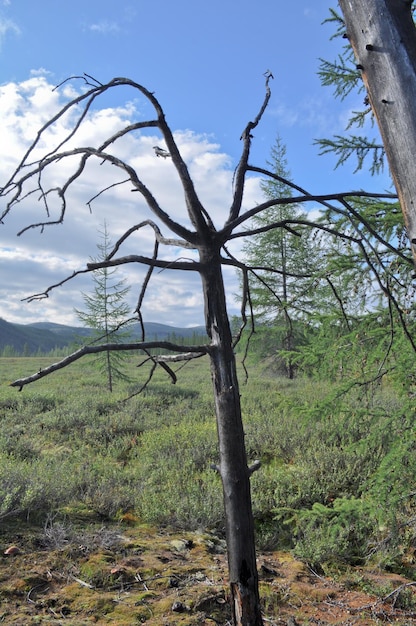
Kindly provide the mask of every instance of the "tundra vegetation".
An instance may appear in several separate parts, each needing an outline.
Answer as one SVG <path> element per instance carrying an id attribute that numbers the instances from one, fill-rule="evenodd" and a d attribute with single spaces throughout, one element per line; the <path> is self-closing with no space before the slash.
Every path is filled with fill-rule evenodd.
<path id="1" fill-rule="evenodd" d="M 380 554 L 404 566 L 402 535 L 408 533 L 414 543 L 413 491 L 403 492 L 403 484 L 412 484 L 415 463 L 405 461 L 413 456 L 411 399 L 413 380 L 403 386 L 402 371 L 408 373 L 414 352 L 414 315 L 408 278 L 414 255 L 414 206 L 403 190 L 412 178 L 400 133 L 387 134 L 374 87 L 378 75 L 359 63 L 372 108 L 378 121 L 410 238 L 410 244 L 396 216 L 398 204 L 381 202 L 394 195 L 351 192 L 314 196 L 275 172 L 248 164 L 254 129 L 260 122 L 269 102 L 271 73 L 266 71 L 266 95 L 258 113 L 242 132 L 242 155 L 235 172 L 232 202 L 223 225 L 218 228 L 202 205 L 159 101 L 144 86 L 120 77 L 105 84 L 84 75 L 86 89 L 44 126 L 1 192 L 7 201 L 2 218 L 35 192 L 39 192 L 48 217 L 26 227 L 39 229 L 65 220 L 68 188 L 79 180 L 88 161 L 97 158 L 128 176 L 101 190 L 89 201 L 123 183 L 140 193 L 154 218 L 131 226 L 101 263 L 88 263 L 86 272 L 131 262 L 147 265 L 149 270 L 141 288 L 136 313 L 141 322 L 141 305 L 154 268 L 197 271 L 201 279 L 208 344 L 195 347 L 153 343 L 115 344 L 83 349 L 60 363 L 13 382 L 19 388 L 94 352 L 113 350 L 145 351 L 152 369 L 142 391 L 161 368 L 176 383 L 177 377 L 170 363 L 209 356 L 218 438 L 218 462 L 211 463 L 222 480 L 224 512 L 222 519 L 227 544 L 232 622 L 239 626 L 262 625 L 254 544 L 254 524 L 260 541 L 286 543 L 316 571 L 323 570 L 335 552 L 335 561 L 351 565 Z M 242 406 L 234 349 L 238 343 L 232 336 L 227 313 L 222 273 L 224 265 L 239 269 L 242 279 L 241 325 L 236 335 L 247 348 L 255 330 L 254 315 L 247 333 L 247 311 L 253 314 L 252 278 L 274 293 L 285 316 L 284 340 L 269 367 L 283 361 L 291 381 L 297 369 L 297 384 L 274 399 L 273 406 L 262 405 L 266 382 L 256 406 L 268 421 L 276 406 L 280 414 L 270 432 L 280 434 L 269 455 L 266 437 L 257 448 L 250 440 L 250 401 L 244 406 L 246 417 L 243 431 Z M 167 525 L 200 523 L 206 502 L 211 515 L 215 510 L 211 487 L 216 481 L 194 452 L 195 423 L 185 439 L 166 440 L 170 460 L 180 455 L 179 471 L 169 468 L 179 491 L 172 487 L 167 475 L 153 484 L 154 494 L 161 499 Z M 133 167 L 111 150 L 128 132 L 155 127 L 161 134 L 184 192 L 188 224 L 184 225 L 166 213 Z M 130 124 L 98 145 L 64 149 L 87 117 L 89 109 L 103 93 L 121 86 L 131 87 L 152 105 L 156 118 Z M 314 241 L 313 267 L 301 267 L 298 272 L 268 260 L 266 266 L 257 263 L 256 253 L 249 262 L 236 258 L 227 247 L 230 241 L 279 231 Z M 272 184 L 281 183 L 300 194 L 296 197 L 276 195 L 249 210 L 243 209 L 244 182 L 253 172 L 266 176 Z M 288 278 L 294 282 L 309 279 L 327 307 L 307 321 L 302 307 L 289 316 Z M 69 136 L 42 157 L 33 159 L 41 137 L 70 109 L 78 115 Z M 124 240 L 145 227 L 154 232 L 153 256 L 118 256 Z M 145 441 L 146 431 L 136 434 L 119 459 L 125 467 L 143 466 L 148 473 L 141 479 L 132 473 L 129 493 L 146 492 L 146 477 L 153 474 L 145 462 L 130 463 L 138 437 Z M 272 215 L 267 224 L 257 225 L 254 220 L 269 209 L 313 202 L 320 206 L 320 216 L 313 221 L 301 213 Z M 74 174 L 53 188 L 44 183 L 47 172 L 64 159 L 78 157 Z M 115 516 L 120 511 L 133 509 L 144 520 L 147 514 L 138 502 L 124 502 L 122 485 L 117 485 L 112 502 L 118 498 L 116 510 L 100 511 L 101 515 Z M 196 251 L 197 261 L 165 260 L 158 257 L 161 245 Z M 182 521 L 179 500 L 188 501 L 185 484 L 191 484 L 200 500 L 197 514 Z M 146 444 L 159 441 L 152 451 L 152 463 L 165 447 L 161 425 Z M 270 274 L 285 274 L 283 298 L 269 279 Z M 53 222 L 48 216 L 54 193 L 61 205 L 60 217 Z M 402 3 L 402 14 L 388 16 L 406 26 L 410 13 L 410 3 Z M 347 37 L 360 57 L 352 15 Z M 6 489 L 9 502 L 19 495 L 11 480 Z M 176 354 L 153 356 L 150 350 L 159 346 Z M 168 505 L 162 485 L 176 497 L 176 506 Z M 375 493 L 385 496 L 382 510 L 375 506 Z M 102 492 L 110 491 L 111 476 L 103 477 Z M 307 337 L 294 348 L 295 329 Z M 195 472 L 182 484 L 181 467 Z M 365 46 L 366 53 L 382 51 L 373 42 Z M 203 439 L 211 456 L 209 428 Z M 56 284 L 32 298 L 47 297 Z M 395 107 L 396 101 L 381 99 L 382 104 Z M 263 432 L 256 422 L 252 438 Z M 151 508 L 151 495 L 146 493 L 146 510 Z M 87 482 L 83 488 L 94 508 Z M 389 77 L 391 89 L 400 72 Z M 82 476 L 88 475 L 89 465 L 84 461 Z M 3 514 L 25 511 L 16 506 Z M 254 475 L 260 464 L 263 459 L 262 475 Z M 174 238 L 163 236 L 162 228 L 168 230 Z M 268 335 L 268 324 L 257 336 Z M 111 449 L 111 440 L 105 439 L 105 450 Z M 330 389 L 320 387 L 323 376 Z M 276 319 L 272 330 L 282 331 Z M 400 472 L 400 496 L 396 491 Z M 215 527 L 215 519 L 203 521 Z"/>
<path id="2" fill-rule="evenodd" d="M 125 397 L 137 387 L 125 381 L 111 394 L 103 391 L 102 381 L 93 363 L 78 364 L 18 394 L 4 383 L 48 359 L 34 358 L 2 359 L 0 513 L 2 519 L 18 516 L 43 523 L 47 516 L 73 508 L 87 509 L 104 519 L 117 519 L 130 511 L 144 522 L 190 530 L 210 528 L 222 534 L 225 528 L 219 477 L 209 466 L 218 461 L 213 402 L 211 398 L 207 363 L 193 363 L 175 386 L 167 385 L 161 374 L 157 375 L 151 388 L 125 402 Z M 262 471 L 253 475 L 253 499 L 259 548 L 287 547 L 320 569 L 335 563 L 361 563 L 370 556 L 373 562 L 411 573 L 416 529 L 413 508 L 416 467 L 414 460 L 414 401 L 403 383 L 403 364 L 386 379 L 364 386 L 346 386 L 340 375 L 332 380 L 318 368 L 292 381 L 275 373 L 272 360 L 252 357 L 248 366 L 251 374 L 242 389 L 248 457 L 262 459 Z M 356 360 L 357 369 L 361 368 L 361 354 Z"/>
<path id="3" fill-rule="evenodd" d="M 2 424 L 0 444 L 1 545 L 15 544 L 24 552 L 3 565 L 5 579 L 0 584 L 3 621 L 7 623 L 18 614 L 41 615 L 50 620 L 63 609 L 69 624 L 84 617 L 103 624 L 110 619 L 128 625 L 133 616 L 146 624 L 209 624 L 208 614 L 224 625 L 229 619 L 224 569 L 218 573 L 210 559 L 224 559 L 224 513 L 219 475 L 209 467 L 219 461 L 208 363 L 198 361 L 183 369 L 176 385 L 168 384 L 161 373 L 156 373 L 152 385 L 126 402 L 125 398 L 137 389 L 137 384 L 120 381 L 112 393 L 103 389 L 103 380 L 90 357 L 17 393 L 6 384 L 50 362 L 50 358 L 20 358 L 1 359 L 0 407 Z M 414 577 L 416 529 L 414 503 L 415 473 L 414 404 L 405 374 L 412 354 L 397 353 L 398 370 L 368 385 L 348 385 L 339 373 L 328 377 L 326 367 L 307 365 L 307 375 L 299 372 L 293 381 L 282 375 L 276 357 L 263 357 L 264 344 L 259 340 L 246 363 L 250 376 L 241 389 L 248 457 L 262 459 L 262 470 L 252 475 L 252 494 L 257 544 L 262 565 L 260 587 L 263 615 L 277 625 L 282 616 L 295 615 L 299 623 L 308 623 L 302 609 L 312 601 L 315 610 L 330 593 L 368 592 L 374 597 L 361 597 L 360 624 L 378 624 L 376 613 L 403 625 L 413 623 L 415 604 L 412 586 L 398 588 Z M 171 540 L 180 545 L 191 538 L 197 548 L 183 556 L 181 573 L 165 559 L 173 558 Z M 195 597 L 191 582 L 206 567 L 207 579 Z M 163 567 L 144 565 L 149 550 L 163 559 Z M 190 610 L 180 613 L 172 612 L 176 591 Z M 360 370 L 362 355 L 352 353 L 348 368 Z M 304 586 L 308 578 L 326 581 L 322 589 Z M 388 605 L 375 610 L 376 603 L 396 589 Z M 126 532 L 132 545 L 114 546 Z M 239 373 L 243 375 L 243 349 L 237 355 Z M 298 560 L 291 562 L 289 575 L 281 563 L 289 563 L 289 552 Z M 137 573 L 147 581 L 148 592 L 134 577 Z M 179 581 L 179 590 L 168 585 L 171 578 Z M 211 554 L 202 558 L 201 541 Z M 147 380 L 141 368 L 138 382 Z M 25 600 L 29 592 L 36 605 Z M 56 584 L 69 585 L 57 592 Z M 35 595 L 38 584 L 43 594 Z M 339 372 L 337 360 L 332 371 Z M 77 583 L 74 577 L 93 588 Z"/>
<path id="4" fill-rule="evenodd" d="M 119 279 L 114 276 L 116 270 L 103 267 L 92 273 L 93 292 L 83 294 L 84 310 L 75 310 L 77 316 L 83 326 L 92 329 L 93 333 L 90 342 L 95 343 L 103 343 L 127 341 L 129 334 L 125 321 L 131 309 L 125 300 L 130 288 L 124 279 Z M 118 351 L 107 351 L 96 356 L 96 366 L 106 377 L 108 390 L 112 391 L 114 381 L 127 376 L 122 364 L 126 354 Z M 99 231 L 101 241 L 97 244 L 98 256 L 89 260 L 93 262 L 105 260 L 112 248 L 107 226 L 105 222 Z"/>

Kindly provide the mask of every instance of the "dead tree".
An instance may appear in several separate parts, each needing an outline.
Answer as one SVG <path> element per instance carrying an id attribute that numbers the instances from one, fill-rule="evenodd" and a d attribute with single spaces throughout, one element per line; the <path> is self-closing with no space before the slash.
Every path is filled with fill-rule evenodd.
<path id="1" fill-rule="evenodd" d="M 353 48 L 358 68 L 361 72 L 371 106 L 378 124 L 390 169 L 400 201 L 409 238 L 412 244 L 412 253 L 416 265 L 416 178 L 414 161 L 416 152 L 416 31 L 412 15 L 412 0 L 339 0 L 346 27 L 346 34 Z"/>
<path id="2" fill-rule="evenodd" d="M 298 193 L 295 197 L 270 199 L 249 210 L 242 212 L 245 178 L 250 171 L 280 179 L 263 169 L 248 165 L 253 131 L 260 121 L 269 101 L 271 73 L 267 73 L 265 97 L 257 115 L 245 128 L 241 137 L 242 155 L 235 171 L 232 201 L 221 228 L 216 228 L 198 196 L 186 164 L 181 155 L 160 103 L 153 94 L 140 84 L 125 78 L 116 78 L 104 85 L 86 76 L 82 77 L 88 89 L 70 102 L 42 128 L 10 179 L 0 191 L 6 205 L 0 217 L 0 223 L 16 205 L 37 195 L 43 202 L 46 218 L 25 227 L 19 234 L 30 228 L 43 229 L 49 225 L 63 222 L 67 211 L 68 191 L 80 179 L 88 162 L 93 159 L 113 165 L 114 172 L 121 172 L 122 179 L 99 191 L 96 197 L 120 184 L 125 184 L 144 198 L 152 218 L 134 225 L 119 239 L 106 259 L 77 272 L 27 300 L 48 297 L 51 290 L 82 273 L 99 268 L 131 263 L 147 266 L 148 270 L 139 292 L 136 316 L 142 323 L 141 308 L 154 268 L 195 272 L 200 275 L 205 307 L 205 324 L 209 340 L 206 345 L 186 347 L 167 342 L 147 342 L 144 336 L 141 342 L 86 346 L 61 361 L 30 376 L 11 384 L 19 388 L 71 363 L 86 354 L 102 350 L 140 350 L 149 356 L 153 369 L 162 365 L 175 383 L 176 377 L 169 364 L 172 360 L 189 359 L 205 355 L 210 359 L 219 444 L 219 463 L 216 468 L 222 480 L 227 540 L 231 606 L 234 626 L 259 626 L 263 623 L 260 606 L 250 485 L 250 475 L 261 465 L 256 460 L 249 466 L 246 453 L 234 348 L 236 339 L 232 337 L 227 309 L 223 272 L 224 265 L 236 268 L 243 273 L 242 321 L 244 327 L 249 293 L 248 268 L 228 251 L 227 242 L 256 232 L 241 228 L 254 215 L 271 206 L 312 201 L 345 213 L 349 211 L 348 196 L 367 195 L 359 193 L 313 196 L 286 180 Z M 158 130 L 166 145 L 165 157 L 171 159 L 183 190 L 189 225 L 184 225 L 163 210 L 156 197 L 143 181 L 139 172 L 112 152 L 113 145 L 130 132 L 146 128 Z M 106 92 L 123 86 L 132 89 L 135 95 L 141 94 L 152 106 L 155 113 L 154 119 L 132 123 L 121 129 L 98 146 L 69 147 L 97 98 Z M 74 127 L 56 147 L 40 158 L 35 155 L 44 134 L 68 111 L 78 112 Z M 132 234 L 147 228 L 153 229 L 154 249 L 152 255 L 120 255 L 121 247 Z M 58 186 L 48 187 L 46 174 L 54 165 L 78 157 L 73 173 Z M 166 260 L 160 258 L 159 249 L 163 244 L 194 251 L 195 258 Z M 341 236 L 364 250 L 363 236 L 355 236 L 353 229 Z M 296 233 L 296 220 L 272 223 L 267 228 L 286 228 Z M 52 199 L 59 200 L 60 213 L 57 219 L 49 218 Z M 153 347 L 161 347 L 172 355 L 150 356 Z M 329 224 L 318 227 L 331 235 L 338 234 Z M 390 245 L 379 238 L 376 244 Z M 301 225 L 317 226 L 304 220 Z M 329 204 L 337 200 L 339 209 Z M 162 233 L 163 229 L 169 231 L 169 238 Z M 379 197 L 395 197 L 382 193 Z"/>

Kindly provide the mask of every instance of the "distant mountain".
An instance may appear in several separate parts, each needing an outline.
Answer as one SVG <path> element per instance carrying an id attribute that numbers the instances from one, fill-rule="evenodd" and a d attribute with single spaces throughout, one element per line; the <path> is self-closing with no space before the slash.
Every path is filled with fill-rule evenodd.
<path id="1" fill-rule="evenodd" d="M 75 327 L 49 322 L 38 322 L 26 325 L 11 323 L 0 318 L 0 353 L 7 345 L 19 354 L 33 354 L 39 352 L 49 352 L 57 348 L 62 348 L 74 343 L 81 343 L 83 338 L 88 338 L 92 333 L 91 329 L 83 327 Z M 205 327 L 201 326 L 186 328 L 182 328 L 156 323 L 145 323 L 146 340 L 152 340 L 157 339 L 161 340 L 199 337 L 206 337 Z M 141 329 L 139 323 L 134 323 L 129 328 L 132 339 L 138 341 L 141 337 Z"/>
<path id="2" fill-rule="evenodd" d="M 51 330 L 37 328 L 31 325 L 25 325 L 9 323 L 0 318 L 0 350 L 3 350 L 6 346 L 10 346 L 18 353 L 32 354 L 40 350 L 44 352 L 48 352 L 53 349 L 66 346 L 69 342 L 50 331 Z"/>
<path id="3" fill-rule="evenodd" d="M 206 336 L 205 326 L 200 326 L 185 328 L 175 327 L 159 323 L 155 323 L 150 322 L 144 324 L 145 328 L 146 339 L 151 340 L 156 338 L 165 340 L 167 337 L 171 337 L 175 335 L 179 337 L 189 338 L 195 335 L 200 336 Z M 84 336 L 89 337 L 92 332 L 90 328 L 80 327 L 73 327 L 47 322 L 36 322 L 26 326 L 52 332 L 60 337 L 65 338 L 70 342 Z M 137 322 L 127 327 L 133 339 L 141 339 L 141 327 Z"/>
<path id="4" fill-rule="evenodd" d="M 79 339 L 81 337 L 87 337 L 91 335 L 91 329 L 83 327 L 75 327 L 59 324 L 47 322 L 36 322 L 22 327 L 36 329 L 50 333 L 56 338 L 57 337 L 63 340 L 65 345 Z"/>
<path id="5" fill-rule="evenodd" d="M 175 327 L 158 323 L 145 323 L 145 329 L 146 339 L 151 340 L 156 338 L 160 340 L 167 340 L 168 338 L 172 339 L 174 336 L 182 338 L 191 338 L 194 336 L 201 336 L 206 337 L 206 331 L 204 326 L 199 326 L 187 328 Z M 140 325 L 137 323 L 129 327 L 133 337 L 137 339 L 141 339 L 141 330 Z"/>

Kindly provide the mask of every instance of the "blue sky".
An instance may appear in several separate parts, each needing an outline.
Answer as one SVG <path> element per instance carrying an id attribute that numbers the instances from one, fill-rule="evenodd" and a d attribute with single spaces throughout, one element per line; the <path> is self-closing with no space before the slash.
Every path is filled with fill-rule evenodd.
<path id="1" fill-rule="evenodd" d="M 334 171 L 335 157 L 319 157 L 313 139 L 342 133 L 351 110 L 361 107 L 363 96 L 354 96 L 343 102 L 335 100 L 330 89 L 321 87 L 317 73 L 320 58 L 335 59 L 341 42 L 329 41 L 334 29 L 322 23 L 335 3 L 324 0 L 301 0 L 291 3 L 275 0 L 236 3 L 229 0 L 196 3 L 189 0 L 127 1 L 90 0 L 65 2 L 53 0 L 0 0 L 0 109 L 4 126 L 0 132 L 0 177 L 7 178 L 33 132 L 65 101 L 65 90 L 52 97 L 51 88 L 69 76 L 86 72 L 104 83 L 116 76 L 128 76 L 155 92 L 184 151 L 204 201 L 220 219 L 228 205 L 232 174 L 242 148 L 239 138 L 246 123 L 256 115 L 264 95 L 264 73 L 268 68 L 274 73 L 271 102 L 260 126 L 255 130 L 251 163 L 264 167 L 277 133 L 287 146 L 287 158 L 294 182 L 314 193 L 326 193 L 361 188 L 379 192 L 388 186 L 387 176 L 375 181 L 363 172 L 353 176 L 353 164 Z M 16 238 L 16 233 L 24 219 L 30 219 L 30 208 L 0 225 L 0 316 L 9 321 L 26 323 L 45 319 L 62 323 L 76 323 L 73 307 L 82 308 L 82 291 L 88 292 L 92 285 L 86 278 L 54 293 L 45 303 L 20 304 L 21 297 L 38 291 L 84 265 L 89 256 L 96 255 L 97 230 L 104 219 L 114 220 L 114 236 L 123 225 L 114 219 L 110 202 L 88 222 L 74 195 L 70 217 L 64 225 L 43 235 L 32 233 Z M 180 276 L 171 280 L 168 292 L 163 292 L 159 277 L 144 309 L 151 321 L 180 325 L 202 324 L 201 298 L 197 280 L 186 283 Z M 146 116 L 150 112 L 143 103 L 128 103 L 115 93 L 103 102 L 104 112 L 94 117 L 88 140 L 109 128 L 117 117 Z M 169 165 L 149 152 L 148 168 L 158 190 L 180 211 L 180 195 L 169 175 Z M 236 276 L 229 276 L 229 312 L 238 313 L 238 305 L 233 298 L 238 282 Z M 248 204 L 262 200 L 257 179 L 248 186 Z M 144 155 L 151 147 L 144 140 L 134 148 Z M 135 219 L 135 207 L 129 207 L 128 219 Z M 94 177 L 84 185 L 94 185 Z M 136 281 L 131 272 L 126 278 Z"/>

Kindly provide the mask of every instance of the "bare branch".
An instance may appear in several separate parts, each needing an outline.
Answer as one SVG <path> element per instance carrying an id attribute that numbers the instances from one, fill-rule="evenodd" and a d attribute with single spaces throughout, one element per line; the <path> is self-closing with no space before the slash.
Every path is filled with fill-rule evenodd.
<path id="1" fill-rule="evenodd" d="M 124 403 L 136 396 L 139 395 L 147 388 L 151 381 L 153 377 L 153 375 L 157 367 L 157 363 L 153 362 L 147 378 L 145 382 L 142 384 L 140 388 L 130 395 L 128 397 L 124 398 L 122 402 Z"/>
<path id="2" fill-rule="evenodd" d="M 142 284 L 136 308 L 136 312 L 139 316 L 142 321 L 141 309 L 145 294 L 153 272 L 155 265 L 149 265 L 146 275 Z M 156 261 L 159 247 L 159 242 L 155 240 L 152 260 Z M 145 328 L 142 322 L 142 337 L 144 341 L 145 335 Z"/>
<path id="3" fill-rule="evenodd" d="M 255 332 L 255 318 L 251 299 L 250 286 L 248 275 L 248 269 L 246 265 L 238 261 L 229 251 L 224 245 L 223 248 L 229 257 L 226 261 L 230 260 L 233 265 L 241 270 L 243 279 L 242 292 L 242 299 L 240 307 L 240 311 L 242 320 L 238 333 L 233 339 L 233 348 L 237 345 L 247 324 L 247 317 L 246 310 L 248 305 L 250 313 L 250 332 L 248 336 L 242 361 L 242 365 L 244 370 L 246 383 L 248 380 L 248 371 L 246 367 L 246 362 L 248 355 L 250 343 L 251 339 Z"/>
<path id="4" fill-rule="evenodd" d="M 147 351 L 158 348 L 179 353 L 196 353 L 199 355 L 208 353 L 208 346 L 185 346 L 165 341 L 151 341 L 147 342 L 111 343 L 104 344 L 84 346 L 61 360 L 45 368 L 30 376 L 12 382 L 9 386 L 18 387 L 20 391 L 25 385 L 36 381 L 56 371 L 61 369 L 78 360 L 88 354 L 93 354 L 110 351 Z"/>
<path id="5" fill-rule="evenodd" d="M 146 226 L 150 226 L 153 230 L 158 243 L 170 246 L 174 246 L 187 249 L 195 249 L 194 245 L 185 240 L 179 240 L 163 237 L 157 224 L 150 220 L 145 220 L 142 222 L 133 226 L 124 233 L 115 244 L 107 259 L 111 259 L 118 251 L 122 244 L 134 233 Z"/>
<path id="6" fill-rule="evenodd" d="M 266 79 L 265 85 L 266 93 L 261 107 L 253 122 L 248 123 L 241 136 L 243 143 L 243 148 L 242 155 L 236 170 L 234 180 L 235 188 L 233 201 L 226 224 L 234 222 L 240 213 L 243 197 L 245 179 L 250 151 L 252 135 L 251 132 L 259 123 L 266 109 L 271 96 L 271 91 L 269 85 L 270 80 L 274 77 L 269 71 L 265 73 Z"/>
<path id="7" fill-rule="evenodd" d="M 261 467 L 261 462 L 260 460 L 256 460 L 248 467 L 249 475 L 251 475 L 256 471 L 258 471 Z"/>
<path id="8" fill-rule="evenodd" d="M 59 282 L 54 284 L 50 286 L 43 292 L 37 293 L 22 299 L 22 301 L 31 302 L 33 301 L 45 299 L 49 297 L 49 293 L 54 289 L 61 286 L 67 282 L 71 280 L 77 276 L 83 274 L 88 273 L 92 270 L 88 269 L 74 271 L 70 276 L 68 276 Z"/>
<path id="9" fill-rule="evenodd" d="M 87 269 L 74 271 L 71 275 L 48 287 L 45 291 L 33 294 L 21 300 L 29 302 L 48 298 L 51 291 L 80 275 L 102 268 L 115 266 L 132 263 L 137 263 L 146 265 L 152 268 L 157 267 L 164 269 L 200 271 L 200 264 L 195 261 L 184 262 L 179 260 L 175 261 L 165 261 L 149 257 L 135 255 L 131 255 L 126 257 L 122 257 L 118 259 L 98 262 L 91 262 L 87 264 Z"/>
<path id="10" fill-rule="evenodd" d="M 150 360 L 154 365 L 155 367 L 159 364 L 168 374 L 170 376 L 172 384 L 176 384 L 177 380 L 176 374 L 173 371 L 165 362 L 161 362 L 159 363 L 156 359 L 148 350 L 144 350 L 147 355 L 148 355 L 148 359 L 147 359 L 140 364 L 139 367 L 143 365 L 145 363 Z M 152 377 L 154 370 L 155 372 L 155 369 L 152 365 L 151 375 Z M 150 378 L 149 381 L 150 383 Z"/>
<path id="11" fill-rule="evenodd" d="M 31 178 L 38 176 L 37 187 L 45 204 L 47 194 L 42 187 L 41 175 L 47 166 L 69 156 L 82 155 L 78 168 L 61 189 L 55 189 L 61 200 L 61 212 L 59 218 L 53 222 L 42 222 L 31 225 L 22 230 L 20 234 L 29 228 L 43 228 L 48 225 L 62 222 L 66 211 L 65 193 L 68 188 L 82 173 L 89 157 L 94 155 L 126 171 L 133 186 L 142 194 L 151 210 L 174 232 L 188 241 L 196 241 L 196 236 L 173 220 L 162 210 L 150 192 L 138 177 L 135 171 L 125 163 L 111 155 L 105 153 L 105 149 L 120 138 L 134 130 L 153 127 L 159 128 L 167 144 L 185 192 L 185 199 L 191 221 L 203 235 L 208 232 L 206 213 L 198 198 L 188 171 L 174 140 L 172 132 L 166 122 L 162 107 L 154 95 L 141 85 L 126 78 L 116 78 L 104 85 L 95 79 L 91 89 L 86 93 L 76 97 L 68 103 L 50 120 L 40 129 L 34 141 L 29 148 L 10 179 L 0 193 L 4 196 L 13 194 L 0 218 L 0 222 L 9 212 L 14 204 L 23 197 L 23 185 Z M 128 86 L 141 92 L 152 104 L 157 114 L 157 120 L 149 120 L 127 125 L 109 138 L 97 148 L 89 147 L 60 152 L 61 147 L 74 137 L 88 113 L 95 99 L 109 89 L 122 85 Z M 44 133 L 67 113 L 82 104 L 83 108 L 76 122 L 68 135 L 40 161 L 28 162 L 30 157 Z M 90 85 L 85 77 L 74 77 L 82 80 Z M 212 221 L 208 225 L 212 229 Z M 23 173 L 29 167 L 29 172 Z"/>
<path id="12" fill-rule="evenodd" d="M 221 233 L 222 234 L 227 231 L 232 232 L 236 227 L 250 219 L 264 210 L 271 207 L 275 206 L 293 204 L 300 204 L 310 202 L 316 202 L 322 204 L 329 201 L 340 200 L 347 198 L 366 198 L 393 199 L 397 200 L 397 195 L 386 193 L 373 193 L 361 191 L 353 191 L 331 194 L 316 194 L 318 195 L 307 194 L 295 197 L 282 197 L 270 199 L 247 211 L 228 224 Z M 337 208 L 330 206 L 335 210 Z"/>
<path id="13" fill-rule="evenodd" d="M 87 264 L 88 270 L 95 270 L 104 267 L 109 267 L 132 263 L 137 263 L 159 268 L 164 269 L 169 269 L 191 271 L 200 271 L 202 267 L 200 262 L 191 260 L 186 262 L 178 260 L 172 261 L 166 261 L 138 255 L 129 255 L 117 259 L 98 262 L 91 262 Z"/>
<path id="14" fill-rule="evenodd" d="M 337 301 L 341 311 L 343 319 L 345 320 L 348 330 L 352 331 L 351 330 L 351 324 L 347 314 L 345 310 L 344 304 L 334 284 L 330 278 L 329 276 L 325 276 L 325 278 L 328 284 L 329 285 L 334 296 Z"/>
<path id="15" fill-rule="evenodd" d="M 328 200 L 338 200 L 347 207 L 349 212 L 356 217 L 375 238 L 393 252 L 397 254 L 407 262 L 412 264 L 412 260 L 380 236 L 379 234 L 366 219 L 355 210 L 350 204 L 346 204 L 346 198 L 351 196 L 351 194 L 341 194 L 325 199 L 321 197 L 314 196 L 298 185 L 287 179 L 263 168 L 248 165 L 246 170 L 260 173 L 281 183 L 299 192 L 304 196 L 308 196 L 313 200 L 315 200 L 327 208 L 341 215 L 349 217 L 348 213 L 346 213 L 340 208 L 329 203 Z M 360 191 L 352 194 L 354 197 L 364 197 L 388 199 L 393 199 L 397 200 L 397 195 L 393 194 L 382 195 L 365 192 Z M 275 204 L 287 204 L 292 203 L 292 198 L 288 198 L 287 203 L 283 198 L 281 202 Z M 305 200 L 297 198 L 299 202 L 304 202 Z M 255 231 L 250 231 L 250 234 L 255 234 Z"/>
<path id="16" fill-rule="evenodd" d="M 138 176 L 134 168 L 114 155 L 92 147 L 83 147 L 55 154 L 46 158 L 34 165 L 33 169 L 18 180 L 18 191 L 9 203 L 2 217 L 9 211 L 12 205 L 16 203 L 18 194 L 20 194 L 24 183 L 29 179 L 40 174 L 50 165 L 65 158 L 80 155 L 81 157 L 78 167 L 61 188 L 54 188 L 61 201 L 61 211 L 58 220 L 51 222 L 43 222 L 31 225 L 21 230 L 20 234 L 31 228 L 35 228 L 63 222 L 66 210 L 66 200 L 65 195 L 71 184 L 81 176 L 90 157 L 94 156 L 117 167 L 127 173 L 128 179 L 134 187 L 134 191 L 139 191 L 144 198 L 150 210 L 172 231 L 189 242 L 198 243 L 199 237 L 174 220 L 162 209 L 150 191 Z M 42 191 L 42 198 L 46 200 L 46 194 Z M 40 189 L 40 183 L 37 188 Z"/>
<path id="17" fill-rule="evenodd" d="M 353 242 L 357 241 L 356 237 L 339 231 L 337 229 L 318 222 L 312 222 L 299 218 L 300 219 L 285 220 L 276 222 L 272 222 L 266 226 L 253 229 L 249 229 L 232 234 L 229 238 L 230 240 L 250 236 L 254 234 L 271 231 L 278 227 L 284 227 L 289 224 L 292 223 L 299 226 L 306 226 L 316 230 L 325 232 L 328 234 Z"/>
<path id="18" fill-rule="evenodd" d="M 129 182 L 129 178 L 126 179 L 121 181 L 118 181 L 109 185 L 97 193 L 87 201 L 87 205 L 90 209 L 90 213 L 92 213 L 92 204 L 95 200 L 106 192 L 117 187 L 125 184 Z"/>
<path id="19" fill-rule="evenodd" d="M 185 361 L 189 362 L 191 360 L 199 358 L 205 356 L 206 352 L 186 352 L 182 354 L 166 355 L 157 355 L 153 357 L 156 363 L 161 364 L 171 362 L 178 362 Z"/>
<path id="20" fill-rule="evenodd" d="M 393 252 L 397 254 L 407 262 L 411 264 L 413 263 L 412 259 L 404 254 L 384 239 L 378 233 L 367 220 L 352 207 L 350 203 L 346 204 L 346 198 L 351 196 L 351 194 L 340 194 L 333 197 L 332 200 L 338 200 L 347 207 L 349 212 L 355 216 L 375 238 Z M 314 197 L 306 191 L 306 190 L 289 180 L 262 168 L 248 165 L 247 169 L 254 172 L 261 173 L 270 178 L 282 183 L 306 196 Z M 372 198 L 391 199 L 397 200 L 397 194 L 378 195 L 360 191 L 352 194 L 354 196 L 363 198 L 368 197 Z M 315 198 L 320 204 L 339 214 L 349 217 L 348 213 L 346 213 L 341 209 L 330 204 L 328 200 Z"/>

